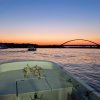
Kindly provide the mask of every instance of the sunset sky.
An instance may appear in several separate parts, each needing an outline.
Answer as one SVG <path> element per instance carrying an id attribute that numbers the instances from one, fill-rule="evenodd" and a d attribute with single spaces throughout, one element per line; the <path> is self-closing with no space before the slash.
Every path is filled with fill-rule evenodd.
<path id="1" fill-rule="evenodd" d="M 100 0 L 0 0 L 0 42 L 6 42 L 23 43 L 27 43 L 46 44 L 61 44 L 69 40 L 76 39 L 87 39 L 95 42 L 100 43 Z"/>

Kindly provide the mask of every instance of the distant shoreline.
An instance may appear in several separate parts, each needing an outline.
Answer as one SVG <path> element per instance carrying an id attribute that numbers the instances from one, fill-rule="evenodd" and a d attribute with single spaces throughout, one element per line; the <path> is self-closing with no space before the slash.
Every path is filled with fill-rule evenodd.
<path id="1" fill-rule="evenodd" d="M 40 45 L 36 44 L 24 43 L 0 43 L 0 46 L 4 45 L 5 47 L 10 48 L 27 48 L 31 47 L 40 48 L 93 48 L 100 49 L 100 44 L 99 46 L 93 45 L 66 45 L 66 47 L 61 45 Z"/>
<path id="2" fill-rule="evenodd" d="M 62 48 L 61 46 L 58 45 L 38 45 L 38 44 L 30 44 L 30 43 L 0 43 L 0 45 L 5 45 L 6 47 L 8 47 L 8 48 L 29 48 L 29 47 L 35 47 L 35 48 Z M 64 47 L 63 48 L 64 48 Z"/>

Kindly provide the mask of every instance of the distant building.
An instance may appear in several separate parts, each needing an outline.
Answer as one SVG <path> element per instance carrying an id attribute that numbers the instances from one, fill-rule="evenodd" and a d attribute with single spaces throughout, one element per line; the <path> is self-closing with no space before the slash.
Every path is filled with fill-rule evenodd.
<path id="1" fill-rule="evenodd" d="M 2 44 L 0 44 L 0 49 L 7 49 L 8 47 L 6 45 Z"/>

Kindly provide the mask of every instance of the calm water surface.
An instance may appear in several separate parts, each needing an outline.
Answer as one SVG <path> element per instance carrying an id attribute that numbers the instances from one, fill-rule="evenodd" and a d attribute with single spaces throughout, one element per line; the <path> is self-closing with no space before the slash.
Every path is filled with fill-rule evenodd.
<path id="1" fill-rule="evenodd" d="M 27 49 L 3 49 L 5 50 L 0 50 L 0 63 L 1 63 L 14 60 L 14 61 L 19 60 L 47 60 L 55 62 L 59 64 L 65 68 L 65 70 L 66 70 L 73 74 L 77 77 L 79 78 L 89 85 L 93 88 L 100 93 L 100 49 L 38 49 L 38 50 L 34 52 L 30 51 L 27 51 Z"/>

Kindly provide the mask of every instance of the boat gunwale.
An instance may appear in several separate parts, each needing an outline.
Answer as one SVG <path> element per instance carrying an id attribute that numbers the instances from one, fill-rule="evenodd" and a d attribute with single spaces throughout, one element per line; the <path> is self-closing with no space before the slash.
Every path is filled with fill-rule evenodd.
<path id="1" fill-rule="evenodd" d="M 9 61 L 0 63 L 0 65 L 7 63 L 21 62 L 24 61 L 35 61 L 44 62 L 48 62 L 53 64 L 57 66 L 57 68 L 61 70 L 70 77 L 76 82 L 82 85 L 83 87 L 84 88 L 89 91 L 90 91 L 95 95 L 96 95 L 97 98 L 100 98 L 100 94 L 97 92 L 91 87 L 84 82 L 82 81 L 84 80 L 79 79 L 79 78 L 74 76 L 74 74 L 70 73 L 66 70 L 64 69 L 62 65 L 59 65 L 59 64 L 52 61 L 42 60 L 13 60 Z M 17 95 L 15 94 L 7 94 L 10 95 Z M 2 95 L 0 95 L 0 96 L 4 96 Z M 5 96 L 6 96 L 6 95 L 5 94 Z"/>

